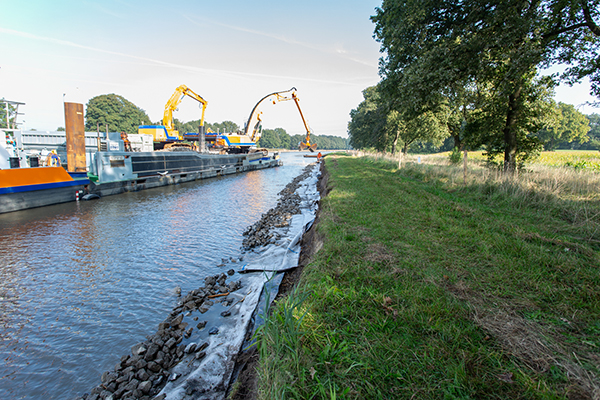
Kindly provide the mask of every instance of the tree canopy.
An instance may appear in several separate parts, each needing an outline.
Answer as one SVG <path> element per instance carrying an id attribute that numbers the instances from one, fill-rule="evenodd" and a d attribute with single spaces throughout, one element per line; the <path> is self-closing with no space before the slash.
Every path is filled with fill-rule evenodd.
<path id="1" fill-rule="evenodd" d="M 538 68 L 560 63 L 569 65 L 561 78 L 570 83 L 577 82 L 587 75 L 592 83 L 592 93 L 600 97 L 600 29 L 596 21 L 600 18 L 600 0 L 444 0 L 440 1 L 404 0 L 385 0 L 372 18 L 375 25 L 375 35 L 384 54 L 380 63 L 381 93 L 390 99 L 391 107 L 400 113 L 403 119 L 410 119 L 428 112 L 438 113 L 445 108 L 460 117 L 458 125 L 467 139 L 475 138 L 474 142 L 485 146 L 491 153 L 504 152 L 504 169 L 511 172 L 516 168 L 518 155 L 539 148 L 540 143 L 535 134 L 547 123 L 551 110 L 546 101 L 550 96 L 557 77 L 541 78 L 537 76 Z"/>
<path id="2" fill-rule="evenodd" d="M 386 96 L 385 89 L 381 85 L 367 88 L 363 92 L 364 100 L 357 107 L 350 112 L 351 120 L 348 125 L 348 130 L 352 147 L 357 148 L 373 148 L 378 151 L 390 151 L 394 154 L 401 144 L 404 154 L 413 143 L 428 141 L 439 145 L 448 135 L 448 129 L 438 114 L 428 111 L 420 114 L 400 111 L 394 108 L 398 103 Z"/>
<path id="3" fill-rule="evenodd" d="M 121 96 L 114 94 L 98 95 L 90 99 L 86 105 L 85 126 L 86 130 L 91 131 L 95 131 L 98 123 L 101 132 L 106 130 L 108 124 L 108 130 L 118 132 L 123 131 L 127 133 L 137 133 L 139 125 L 145 125 L 152 124 L 146 112 Z"/>
<path id="4" fill-rule="evenodd" d="M 555 111 L 556 119 L 554 123 L 543 129 L 538 132 L 538 138 L 539 136 L 544 144 L 544 150 L 554 150 L 558 148 L 561 143 L 571 144 L 572 142 L 583 143 L 589 141 L 588 132 L 590 129 L 588 118 L 583 114 L 575 109 L 573 105 L 563 103 L 559 103 L 555 107 Z"/>

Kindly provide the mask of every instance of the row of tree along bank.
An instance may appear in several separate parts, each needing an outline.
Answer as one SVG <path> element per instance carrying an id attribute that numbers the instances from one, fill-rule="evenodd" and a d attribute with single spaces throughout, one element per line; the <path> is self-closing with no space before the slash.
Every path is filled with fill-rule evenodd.
<path id="1" fill-rule="evenodd" d="M 382 79 L 379 84 L 364 91 L 365 101 L 351 113 L 352 120 L 349 126 L 350 143 L 356 150 L 368 147 L 383 151 L 395 151 L 401 145 L 405 152 L 413 143 L 426 142 L 438 146 L 449 136 L 456 151 L 484 148 L 491 159 L 500 154 L 504 156 L 504 170 L 510 172 L 537 154 L 543 147 L 550 148 L 572 143 L 590 143 L 595 149 L 600 147 L 597 132 L 589 136 L 589 125 L 598 125 L 598 115 L 585 118 L 571 105 L 556 103 L 552 100 L 554 89 L 559 82 L 574 83 L 589 78 L 593 95 L 600 96 L 600 55 L 600 0 L 537 1 L 529 2 L 518 0 L 422 2 L 399 0 L 385 0 L 371 18 L 375 25 L 375 37 L 381 44 L 380 74 Z M 567 67 L 562 74 L 542 76 L 544 68 L 559 64 Z"/>
<path id="2" fill-rule="evenodd" d="M 391 116 L 377 109 L 380 105 L 377 87 L 370 87 L 363 91 L 364 100 L 351 113 L 352 119 L 349 125 L 349 144 L 355 149 L 373 149 L 380 152 L 387 152 L 396 153 L 397 151 L 427 154 L 451 151 L 456 148 L 461 149 L 467 148 L 456 136 L 452 136 L 448 125 L 443 124 L 433 116 L 415 120 L 404 129 L 394 129 L 394 117 L 398 115 L 391 112 Z M 530 160 L 540 150 L 550 151 L 557 150 L 600 150 L 600 114 L 591 114 L 587 115 L 580 112 L 571 104 L 559 103 L 553 103 L 554 110 L 546 119 L 547 124 L 540 130 L 531 134 L 532 138 L 538 142 L 535 151 L 530 154 Z M 469 150 L 488 149 L 484 144 L 469 146 Z"/>

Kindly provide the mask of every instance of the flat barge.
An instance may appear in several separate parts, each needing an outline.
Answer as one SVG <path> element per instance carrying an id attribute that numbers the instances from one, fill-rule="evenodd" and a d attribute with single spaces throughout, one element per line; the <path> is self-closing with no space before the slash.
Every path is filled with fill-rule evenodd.
<path id="1" fill-rule="evenodd" d="M 90 186 L 86 189 L 87 193 L 105 196 L 194 181 L 198 180 L 273 167 L 281 165 L 281 161 L 278 153 L 269 154 L 265 151 L 243 154 L 223 154 L 201 153 L 192 151 L 119 152 L 97 152 L 91 165 L 89 176 L 91 180 Z"/>

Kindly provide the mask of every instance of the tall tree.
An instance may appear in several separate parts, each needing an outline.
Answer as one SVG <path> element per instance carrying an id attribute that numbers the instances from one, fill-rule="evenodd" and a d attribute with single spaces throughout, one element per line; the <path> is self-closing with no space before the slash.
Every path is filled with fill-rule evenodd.
<path id="1" fill-rule="evenodd" d="M 535 77 L 538 66 L 547 66 L 557 62 L 573 64 L 562 77 L 573 83 L 589 75 L 594 95 L 600 95 L 599 48 L 600 31 L 596 22 L 599 16 L 600 0 L 448 0 L 444 1 L 402 0 L 385 0 L 372 19 L 376 25 L 375 34 L 385 55 L 381 61 L 381 74 L 389 87 L 396 88 L 398 98 L 415 105 L 415 113 L 421 107 L 438 101 L 459 85 L 473 84 L 489 86 L 495 106 L 487 108 L 496 112 L 501 119 L 501 127 L 493 141 L 502 144 L 505 171 L 512 171 L 516 168 L 519 145 L 532 140 L 519 135 L 524 129 L 525 116 L 535 108 L 531 106 L 532 95 L 537 91 Z M 414 86 L 409 83 L 416 77 L 421 77 Z"/>
<path id="2" fill-rule="evenodd" d="M 95 96 L 89 100 L 86 106 L 85 125 L 86 129 L 90 131 L 95 131 L 98 124 L 101 131 L 106 130 L 107 124 L 109 130 L 118 132 L 123 131 L 127 133 L 137 133 L 139 125 L 143 125 L 152 124 L 146 112 L 121 96 L 113 94 Z"/>
<path id="3" fill-rule="evenodd" d="M 350 112 L 351 119 L 348 125 L 348 130 L 351 146 L 356 149 L 369 148 L 374 148 L 379 151 L 386 151 L 388 146 L 388 137 L 389 131 L 386 126 L 387 124 L 387 113 L 380 104 L 380 95 L 376 86 L 367 88 L 363 92 L 364 100 L 354 109 Z"/>
<path id="4" fill-rule="evenodd" d="M 448 135 L 448 130 L 437 114 L 431 111 L 414 112 L 410 105 L 401 100 L 397 100 L 387 92 L 385 87 L 379 85 L 367 88 L 363 92 L 364 99 L 357 108 L 351 111 L 351 120 L 348 125 L 351 146 L 357 149 L 366 148 L 373 148 L 382 152 L 390 151 L 393 155 L 401 145 L 405 155 L 410 145 L 418 141 L 429 141 L 439 143 Z"/>

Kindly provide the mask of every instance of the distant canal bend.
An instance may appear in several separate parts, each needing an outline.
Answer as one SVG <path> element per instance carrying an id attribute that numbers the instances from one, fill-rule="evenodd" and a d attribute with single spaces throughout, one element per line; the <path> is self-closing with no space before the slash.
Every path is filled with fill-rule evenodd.
<path id="1" fill-rule="evenodd" d="M 107 197 L 95 201 L 71 203 L 0 215 L 0 393 L 0 399 L 71 399 L 98 385 L 101 373 L 112 368 L 131 347 L 156 330 L 157 324 L 165 318 L 177 300 L 175 289 L 179 285 L 183 294 L 198 287 L 206 276 L 224 272 L 221 262 L 222 258 L 239 256 L 244 228 L 260 219 L 262 213 L 275 206 L 278 193 L 314 159 L 304 158 L 302 153 L 282 153 L 284 166 L 190 183 Z"/>

